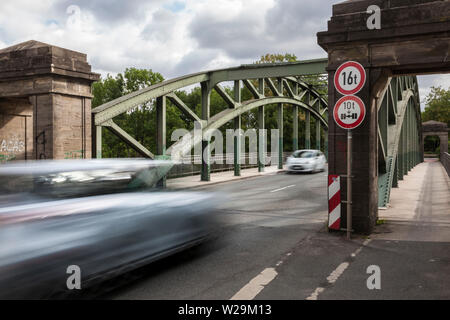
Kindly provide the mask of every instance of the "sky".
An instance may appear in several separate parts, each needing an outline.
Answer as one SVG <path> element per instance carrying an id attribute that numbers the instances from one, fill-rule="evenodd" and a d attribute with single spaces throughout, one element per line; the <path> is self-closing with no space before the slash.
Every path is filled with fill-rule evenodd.
<path id="1" fill-rule="evenodd" d="M 29 40 L 35 40 L 86 53 L 94 72 L 115 75 L 129 67 L 146 68 L 162 74 L 166 79 L 201 71 L 235 66 L 254 62 L 267 53 L 293 53 L 301 60 L 326 57 L 326 53 L 317 43 L 316 32 L 327 30 L 327 21 L 331 16 L 332 4 L 340 1 L 333 0 L 149 0 L 16 0 L 3 2 L 0 6 L 0 49 Z M 419 76 L 420 93 L 422 101 L 433 85 L 450 86 L 450 75 Z"/>

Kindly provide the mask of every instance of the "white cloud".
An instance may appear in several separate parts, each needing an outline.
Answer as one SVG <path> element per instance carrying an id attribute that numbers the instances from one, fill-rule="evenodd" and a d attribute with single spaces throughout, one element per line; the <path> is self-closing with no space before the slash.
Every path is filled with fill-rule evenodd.
<path id="1" fill-rule="evenodd" d="M 326 53 L 317 45 L 316 32 L 326 30 L 327 21 L 331 15 L 332 0 L 303 1 L 293 0 L 130 0 L 95 1 L 89 0 L 42 0 L 38 1 L 17 0 L 4 2 L 0 11 L 0 48 L 32 39 L 86 53 L 95 72 L 116 74 L 128 67 L 150 68 L 163 74 L 166 79 L 194 72 L 234 66 L 255 61 L 264 53 L 294 53 L 300 59 L 325 57 Z M 418 78 L 422 100 L 433 85 L 450 86 L 450 75 L 437 76 L 426 76 Z M 80 8 L 79 13 L 76 9 L 67 10 L 73 4 Z"/>
<path id="2" fill-rule="evenodd" d="M 450 74 L 441 74 L 439 75 L 432 75 L 418 76 L 419 91 L 421 102 L 421 109 L 424 110 L 426 97 L 431 91 L 431 87 L 438 87 L 440 86 L 446 89 L 450 89 Z"/>

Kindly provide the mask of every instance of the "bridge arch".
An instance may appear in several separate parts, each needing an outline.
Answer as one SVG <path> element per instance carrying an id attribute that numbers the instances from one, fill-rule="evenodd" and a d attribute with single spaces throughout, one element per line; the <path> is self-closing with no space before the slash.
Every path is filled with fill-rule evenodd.
<path id="1" fill-rule="evenodd" d="M 420 132 L 421 132 L 421 121 L 420 100 L 418 94 L 418 87 L 416 77 L 410 76 L 403 76 L 388 79 L 386 87 L 384 90 L 377 106 L 378 114 L 378 207 L 383 208 L 387 207 L 390 198 L 390 194 L 392 187 L 398 187 L 398 180 L 403 180 L 403 176 L 407 174 L 409 170 L 417 164 L 421 162 L 422 156 Z"/>
<path id="2" fill-rule="evenodd" d="M 320 141 L 320 128 L 327 130 L 328 105 L 326 99 L 311 85 L 302 80 L 301 76 L 325 73 L 326 59 L 318 59 L 291 63 L 283 63 L 252 65 L 245 65 L 234 68 L 216 70 L 184 76 L 159 83 L 111 101 L 92 110 L 93 118 L 93 155 L 101 158 L 101 130 L 104 126 L 124 141 L 144 157 L 157 158 L 170 156 L 176 144 L 166 149 L 166 126 L 165 122 L 166 100 L 168 99 L 190 119 L 200 124 L 202 132 L 212 129 L 218 129 L 229 121 L 234 121 L 234 129 L 240 129 L 240 119 L 242 114 L 258 108 L 258 130 L 264 129 L 264 106 L 274 104 L 278 106 L 278 129 L 283 132 L 283 106 L 292 106 L 294 114 L 293 139 L 298 146 L 298 112 L 299 108 L 305 111 L 307 118 L 307 133 L 308 139 L 304 142 L 308 146 L 310 131 L 309 124 L 311 115 L 320 124 L 316 126 L 316 135 Z M 115 116 L 156 98 L 157 128 L 157 145 L 156 156 L 117 125 L 113 120 Z M 201 87 L 201 115 L 197 114 L 190 108 L 175 94 L 176 90 L 199 83 Z M 212 90 L 216 91 L 226 103 L 228 108 L 210 117 L 210 97 Z M 202 159 L 202 180 L 209 180 L 209 159 Z M 186 155 L 197 143 L 202 143 L 202 150 L 209 146 L 209 141 L 203 139 L 193 142 L 193 146 L 181 148 Z M 220 83 L 234 81 L 234 97 L 230 96 L 226 90 L 221 87 Z M 251 100 L 241 101 L 241 83 L 247 88 L 253 97 Z M 282 154 L 283 148 L 281 139 L 281 145 L 279 151 L 279 166 L 282 166 Z M 236 159 L 235 164 L 235 173 L 239 175 L 239 165 Z M 239 159 L 239 149 L 235 144 L 235 158 Z M 258 160 L 262 156 L 258 150 Z M 261 172 L 265 168 L 259 164 Z M 325 139 L 325 149 L 328 143 Z M 270 95 L 265 94 L 269 91 Z"/>

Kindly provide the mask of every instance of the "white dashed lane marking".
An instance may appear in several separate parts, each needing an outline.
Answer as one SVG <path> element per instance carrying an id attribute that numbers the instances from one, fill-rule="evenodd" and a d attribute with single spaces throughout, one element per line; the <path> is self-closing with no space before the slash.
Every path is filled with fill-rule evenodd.
<path id="1" fill-rule="evenodd" d="M 266 268 L 259 274 L 255 277 L 235 294 L 230 300 L 253 300 L 271 281 L 275 279 L 278 274 L 275 268 Z M 281 260 L 276 263 L 276 267 L 280 266 L 292 253 L 288 252 Z"/>
<path id="2" fill-rule="evenodd" d="M 327 278 L 328 283 L 333 285 L 344 272 L 348 267 L 351 264 L 348 262 L 343 262 L 334 270 L 331 273 Z M 310 296 L 305 299 L 308 300 L 317 300 L 320 293 L 321 293 L 326 289 L 322 287 L 319 287 L 315 289 L 315 290 Z M 363 243 L 361 247 L 360 247 L 351 254 L 351 257 L 355 257 L 360 253 L 364 246 L 368 246 L 366 245 L 371 241 L 370 239 L 366 239 Z"/>
<path id="3" fill-rule="evenodd" d="M 272 192 L 276 192 L 292 187 L 296 186 L 294 185 L 290 185 L 285 187 L 284 187 L 270 191 L 272 194 Z"/>
<path id="4" fill-rule="evenodd" d="M 255 298 L 264 288 L 268 284 L 275 278 L 278 274 L 274 268 L 266 268 L 258 275 L 254 278 L 246 285 L 235 294 L 230 300 L 251 300 Z"/>

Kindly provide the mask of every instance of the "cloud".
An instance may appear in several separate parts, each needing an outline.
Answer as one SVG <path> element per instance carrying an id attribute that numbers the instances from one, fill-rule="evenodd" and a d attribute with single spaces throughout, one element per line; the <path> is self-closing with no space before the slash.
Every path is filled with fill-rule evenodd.
<path id="1" fill-rule="evenodd" d="M 144 0 L 100 0 L 96 1 L 90 0 L 63 0 L 55 3 L 54 10 L 62 16 L 64 16 L 68 7 L 75 5 L 79 7 L 83 11 L 87 11 L 94 15 L 97 20 L 98 18 L 101 22 L 109 25 L 118 23 L 129 20 L 139 20 L 145 18 L 146 13 L 152 9 L 159 6 L 164 2 L 161 0 L 150 0 L 152 1 Z"/>
<path id="2" fill-rule="evenodd" d="M 161 73 L 167 79 L 196 72 L 239 65 L 257 60 L 266 53 L 293 53 L 300 59 L 325 57 L 326 53 L 317 45 L 316 32 L 326 30 L 334 0 L 299 1 L 295 0 L 130 0 L 93 1 L 89 0 L 44 0 L 38 1 L 17 0 L 4 2 L 0 11 L 0 48 L 32 39 L 86 53 L 94 71 L 113 74 L 121 72 L 127 67 L 149 68 Z M 419 77 L 419 83 L 422 100 L 429 91 L 431 85 L 450 85 L 449 75 Z"/>
<path id="3" fill-rule="evenodd" d="M 307 2 L 293 0 L 263 1 L 246 1 L 238 5 L 234 2 L 224 1 L 219 1 L 217 6 L 207 7 L 199 10 L 195 15 L 189 28 L 191 37 L 195 39 L 201 47 L 221 50 L 234 59 L 253 60 L 266 53 L 294 53 L 305 59 L 320 56 L 325 56 L 325 52 L 316 44 L 316 31 L 326 30 L 326 22 L 331 14 L 330 1 L 326 0 Z"/>
<path id="4" fill-rule="evenodd" d="M 450 90 L 450 74 L 441 74 L 439 75 L 430 75 L 418 76 L 419 93 L 421 102 L 421 106 L 422 112 L 425 108 L 425 103 L 427 95 L 431 92 L 431 87 L 438 87 L 440 86 L 445 89 Z"/>

